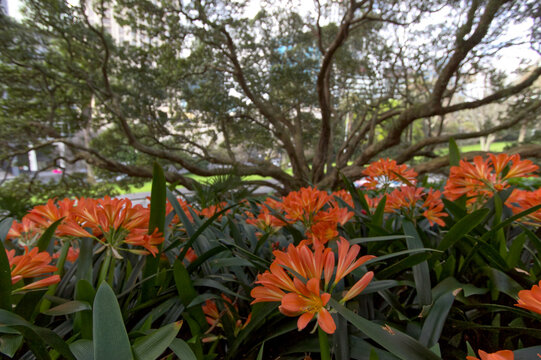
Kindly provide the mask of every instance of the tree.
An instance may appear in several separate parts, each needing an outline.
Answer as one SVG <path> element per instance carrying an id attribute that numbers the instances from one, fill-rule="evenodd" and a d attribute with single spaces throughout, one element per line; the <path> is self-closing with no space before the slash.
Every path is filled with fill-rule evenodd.
<path id="1" fill-rule="evenodd" d="M 179 172 L 180 168 L 201 176 L 214 176 L 234 171 L 238 176 L 259 175 L 276 181 L 254 180 L 285 192 L 309 184 L 324 188 L 337 187 L 341 174 L 351 178 L 360 177 L 365 164 L 380 156 L 392 156 L 402 163 L 417 157 L 435 158 L 434 147 L 450 140 L 482 137 L 540 117 L 541 97 L 531 86 L 541 75 L 541 67 L 530 66 L 519 80 L 512 81 L 493 66 L 502 50 L 528 44 L 539 52 L 539 2 L 494 0 L 465 2 L 387 1 L 314 1 L 312 12 L 305 14 L 290 6 L 270 6 L 253 16 L 247 16 L 246 3 L 215 0 L 186 2 L 122 0 L 75 4 L 53 0 L 27 0 L 27 20 L 21 25 L 2 16 L 0 82 L 5 95 L 1 100 L 2 137 L 12 139 L 2 150 L 8 155 L 33 149 L 61 142 L 72 151 L 67 161 L 83 160 L 106 171 L 150 178 L 153 158 L 167 165 L 167 179 L 193 189 L 194 180 Z M 510 99 L 515 103 L 498 122 L 471 133 L 452 133 L 446 130 L 446 115 L 484 107 Z M 492 79 L 490 93 L 472 99 L 468 97 L 472 84 L 479 77 Z M 115 40 L 108 31 L 113 18 L 135 42 Z M 419 172 L 431 171 L 448 163 L 444 157 L 416 165 Z M 516 23 L 528 25 L 531 33 L 517 38 L 510 36 L 510 25 Z M 92 129 L 97 137 L 91 142 L 76 141 L 73 136 L 84 129 Z M 527 156 L 541 156 L 540 145 L 529 145 L 515 149 Z M 280 156 L 291 165 L 291 174 L 273 160 Z"/>

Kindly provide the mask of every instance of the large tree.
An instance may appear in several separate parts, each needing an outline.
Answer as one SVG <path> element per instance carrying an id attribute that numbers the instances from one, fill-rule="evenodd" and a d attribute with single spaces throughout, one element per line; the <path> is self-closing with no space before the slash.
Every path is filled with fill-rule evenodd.
<path id="1" fill-rule="evenodd" d="M 416 168 L 423 173 L 446 165 L 446 158 L 436 158 L 435 147 L 453 139 L 474 139 L 541 118 L 541 99 L 538 88 L 531 86 L 541 76 L 541 67 L 533 65 L 503 72 L 496 67 L 500 52 L 510 48 L 540 50 L 540 4 L 536 1 L 315 1 L 307 11 L 286 3 L 271 2 L 254 16 L 243 1 L 187 1 L 103 0 L 76 4 L 62 0 L 26 0 L 26 19 L 22 24 L 0 16 L 0 35 L 0 121 L 3 158 L 63 142 L 70 150 L 62 159 L 69 162 L 83 160 L 97 168 L 138 177 L 151 177 L 151 159 L 159 159 L 167 168 L 167 179 L 192 188 L 194 180 L 182 175 L 181 168 L 203 177 L 233 172 L 240 176 L 259 175 L 276 180 L 258 182 L 286 191 L 308 184 L 329 188 L 339 185 L 341 173 L 350 178 L 360 177 L 364 165 L 380 156 L 392 156 L 400 162 L 426 158 Z M 507 111 L 490 125 L 471 133 L 453 133 L 446 129 L 446 115 L 505 102 Z M 527 156 L 541 156 L 541 145 L 522 146 L 515 150 Z M 471 97 L 479 78 L 487 83 L 483 95 Z M 111 21 L 121 24 L 123 35 L 109 33 Z M 512 70 L 523 71 L 521 76 L 508 77 Z M 512 33 L 518 25 L 525 33 Z M 293 172 L 284 171 L 289 164 Z"/>

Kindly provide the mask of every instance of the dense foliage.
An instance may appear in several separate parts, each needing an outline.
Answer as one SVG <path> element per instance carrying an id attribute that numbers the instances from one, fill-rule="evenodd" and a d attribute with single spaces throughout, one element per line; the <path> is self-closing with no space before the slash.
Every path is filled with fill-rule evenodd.
<path id="1" fill-rule="evenodd" d="M 250 5 L 257 2 L 211 0 L 185 1 L 103 0 L 97 1 L 25 0 L 25 17 L 21 23 L 0 14 L 0 137 L 8 140 L 0 143 L 1 161 L 9 162 L 32 149 L 49 155 L 47 167 L 84 161 L 101 178 L 115 178 L 118 174 L 151 179 L 153 160 L 160 159 L 167 179 L 193 189 L 195 181 L 184 172 L 206 177 L 235 172 L 240 176 L 258 175 L 284 195 L 309 184 L 325 190 L 340 187 L 341 173 L 352 179 L 360 177 L 365 165 L 380 157 L 391 157 L 400 163 L 416 161 L 416 171 L 425 173 L 449 164 L 436 150 L 451 139 L 473 140 L 520 127 L 533 139 L 541 108 L 539 81 L 539 1 L 479 1 L 263 1 L 261 11 L 252 11 Z M 511 138 L 520 144 L 514 151 L 524 156 L 540 157 L 541 149 L 538 139 L 529 144 L 511 131 Z M 504 69 L 499 57 L 512 51 L 521 63 Z M 67 149 L 64 153 L 56 151 L 60 143 Z"/>
<path id="2" fill-rule="evenodd" d="M 538 166 L 517 156 L 501 154 L 475 158 L 472 163 L 453 157 L 454 166 L 444 188 L 436 189 L 419 183 L 414 170 L 384 158 L 365 168 L 365 184 L 331 193 L 308 187 L 282 197 L 250 198 L 234 203 L 222 202 L 200 209 L 196 203 L 190 204 L 166 189 L 162 168 L 155 166 L 150 206 L 134 205 L 128 199 L 88 198 L 53 200 L 34 208 L 18 222 L 4 220 L 0 225 L 3 248 L 0 254 L 0 352 L 16 359 L 195 359 L 277 359 L 442 359 L 533 359 L 541 350 L 541 291 L 537 284 L 541 276 L 541 190 L 520 190 L 509 184 L 512 179 L 535 176 Z"/>

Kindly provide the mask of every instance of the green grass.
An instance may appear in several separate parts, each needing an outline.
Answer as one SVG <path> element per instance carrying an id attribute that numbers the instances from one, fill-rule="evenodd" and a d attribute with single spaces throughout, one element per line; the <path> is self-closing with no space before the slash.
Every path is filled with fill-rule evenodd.
<path id="1" fill-rule="evenodd" d="M 495 142 L 491 144 L 489 151 L 495 152 L 499 152 L 503 151 L 505 147 L 513 143 L 514 142 L 507 142 L 503 141 L 501 142 Z M 461 154 L 462 153 L 464 153 L 474 151 L 480 151 L 481 147 L 479 143 L 475 144 L 468 145 L 460 146 L 459 146 Z M 437 150 L 435 152 L 439 155 L 444 155 L 448 154 L 448 147 L 444 147 Z"/>
<path id="2" fill-rule="evenodd" d="M 150 192 L 152 185 L 152 181 L 147 181 L 141 187 L 134 185 L 130 186 L 128 190 L 118 189 L 120 195 L 125 194 L 137 193 Z M 207 183 L 211 181 L 215 177 L 208 177 L 200 176 L 192 174 L 188 174 L 185 176 L 195 180 L 202 183 Z M 257 175 L 252 175 L 248 176 L 241 177 L 245 181 L 264 180 L 268 180 L 271 178 Z M 176 188 L 181 188 L 184 186 L 180 185 Z"/>

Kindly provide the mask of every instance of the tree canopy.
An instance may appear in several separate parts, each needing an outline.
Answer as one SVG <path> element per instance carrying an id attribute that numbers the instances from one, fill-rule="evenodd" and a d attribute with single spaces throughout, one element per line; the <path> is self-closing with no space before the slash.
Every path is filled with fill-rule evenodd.
<path id="1" fill-rule="evenodd" d="M 432 171 L 449 163 L 445 157 L 439 158 L 434 147 L 453 139 L 472 139 L 540 119 L 541 110 L 540 88 L 534 85 L 541 75 L 541 67 L 533 63 L 504 71 L 496 65 L 502 51 L 527 47 L 540 53 L 540 4 L 536 1 L 375 1 L 315 1 L 306 12 L 288 3 L 270 2 L 254 15 L 249 12 L 247 1 L 183 1 L 107 0 L 73 3 L 62 0 L 26 0 L 26 17 L 22 24 L 0 14 L 0 94 L 0 134 L 5 140 L 0 146 L 5 159 L 35 149 L 43 149 L 62 142 L 71 152 L 62 155 L 64 162 L 84 161 L 106 171 L 140 177 L 151 177 L 153 158 L 167 165 L 166 179 L 193 188 L 194 180 L 184 175 L 181 170 L 205 177 L 232 172 L 240 176 L 259 175 L 276 181 L 254 180 L 286 192 L 311 183 L 324 189 L 338 186 L 341 174 L 351 178 L 360 177 L 365 164 L 380 156 L 392 156 L 399 162 L 416 161 L 420 173 Z M 449 115 L 504 102 L 508 103 L 495 121 L 474 132 L 451 133 L 446 126 Z M 541 156 L 541 145 L 529 144 L 512 150 L 526 156 Z M 472 89 L 481 78 L 485 81 L 483 95 L 472 95 Z M 517 25 L 527 33 L 512 33 Z"/>

